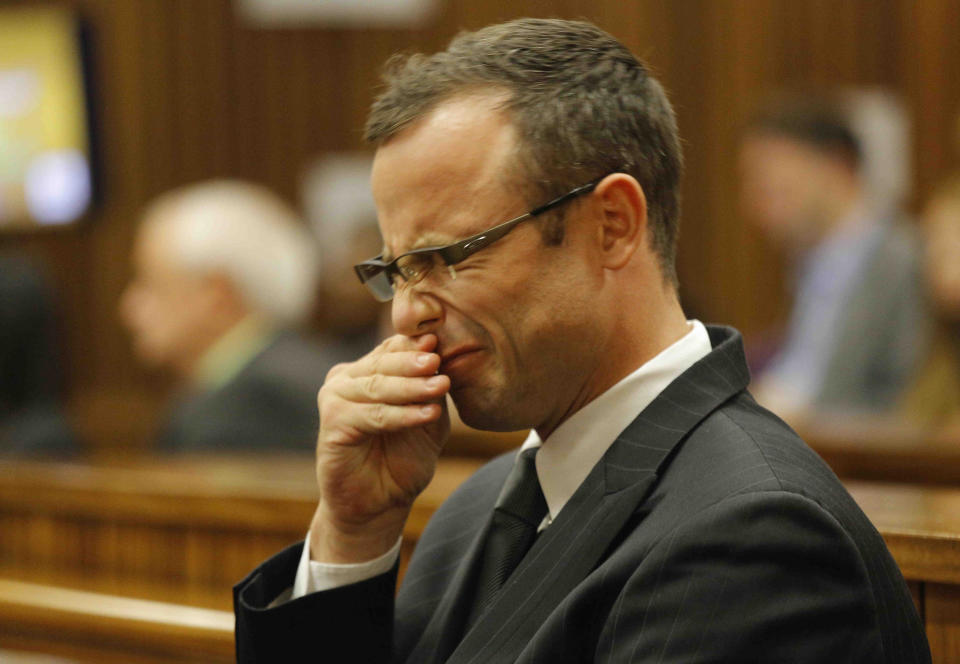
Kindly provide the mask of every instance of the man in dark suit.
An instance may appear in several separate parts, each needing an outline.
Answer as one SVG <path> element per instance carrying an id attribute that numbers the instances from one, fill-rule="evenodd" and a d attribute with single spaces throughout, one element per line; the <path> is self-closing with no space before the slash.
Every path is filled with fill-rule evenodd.
<path id="1" fill-rule="evenodd" d="M 366 133 L 378 146 L 372 177 L 385 247 L 382 255 L 356 266 L 374 296 L 391 300 L 396 334 L 360 360 L 334 368 L 321 390 L 317 470 L 321 499 L 306 541 L 269 560 L 235 588 L 238 661 L 411 662 L 929 662 L 923 630 L 906 587 L 882 540 L 827 467 L 781 421 L 751 400 L 740 338 L 734 330 L 686 320 L 679 304 L 673 264 L 681 158 L 673 113 L 660 86 L 622 45 L 588 23 L 523 19 L 462 35 L 442 54 L 393 62 L 386 90 L 373 106 Z M 518 454 L 502 456 L 481 469 L 442 506 L 422 535 L 397 598 L 393 594 L 400 535 L 414 498 L 428 484 L 448 432 L 445 395 L 451 395 L 464 422 L 488 430 L 534 429 Z"/>
<path id="2" fill-rule="evenodd" d="M 921 287 L 919 246 L 910 222 L 904 219 L 890 183 L 874 183 L 875 162 L 893 161 L 887 151 L 879 152 L 855 121 L 857 109 L 878 101 L 863 93 L 848 99 L 802 95 L 773 100 L 755 114 L 744 135 L 740 149 L 744 214 L 781 251 L 790 262 L 793 305 L 782 343 L 757 376 L 752 390 L 759 401 L 796 425 L 823 414 L 886 412 L 894 405 L 914 371 L 925 346 L 925 300 Z"/>
<path id="3" fill-rule="evenodd" d="M 265 345 L 246 361 L 230 379 L 211 389 L 188 389 L 176 400 L 165 418 L 158 436 L 159 448 L 169 451 L 203 451 L 308 450 L 313 448 L 318 430 L 316 395 L 318 377 L 323 377 L 334 363 L 317 345 L 290 331 L 285 330 L 274 332 L 264 339 Z"/>
<path id="4" fill-rule="evenodd" d="M 132 333 L 136 352 L 145 363 L 174 372 L 182 386 L 161 426 L 157 445 L 167 451 L 213 451 L 269 449 L 312 449 L 319 425 L 316 404 L 317 383 L 334 363 L 320 348 L 292 331 L 310 311 L 316 287 L 316 258 L 312 239 L 292 210 L 268 189 L 246 182 L 222 180 L 195 184 L 164 194 L 146 209 L 134 249 L 135 274 L 121 301 L 121 315 Z"/>

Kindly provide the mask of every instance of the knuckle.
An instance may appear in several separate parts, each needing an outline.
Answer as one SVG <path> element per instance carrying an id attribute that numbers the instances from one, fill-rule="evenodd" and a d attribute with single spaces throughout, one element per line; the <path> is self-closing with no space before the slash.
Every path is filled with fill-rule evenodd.
<path id="1" fill-rule="evenodd" d="M 380 353 L 372 357 L 372 363 L 371 365 L 373 374 L 380 374 L 384 372 L 385 364 L 387 356 L 385 353 Z"/>
<path id="2" fill-rule="evenodd" d="M 375 373 L 365 378 L 363 382 L 363 389 L 366 396 L 372 400 L 375 400 L 380 393 L 383 381 L 383 374 Z"/>
<path id="3" fill-rule="evenodd" d="M 373 423 L 378 427 L 384 426 L 386 419 L 386 408 L 385 404 L 379 403 L 374 405 L 371 416 Z"/>
<path id="4" fill-rule="evenodd" d="M 330 389 L 329 382 L 325 382 L 319 389 L 317 393 L 317 402 L 318 408 L 322 409 L 325 402 L 329 400 L 330 396 Z"/>
<path id="5" fill-rule="evenodd" d="M 329 381 L 334 378 L 339 374 L 346 370 L 348 363 L 337 363 L 330 368 L 327 373 L 325 377 L 325 382 Z"/>
<path id="6" fill-rule="evenodd" d="M 333 377 L 327 379 L 320 387 L 317 394 L 318 403 L 321 403 L 334 397 L 337 393 L 337 387 L 341 380 L 339 377 Z"/>
<path id="7" fill-rule="evenodd" d="M 331 425 L 336 422 L 338 413 L 337 400 L 333 395 L 323 393 L 325 389 L 321 388 L 318 398 L 318 409 L 321 425 Z"/>

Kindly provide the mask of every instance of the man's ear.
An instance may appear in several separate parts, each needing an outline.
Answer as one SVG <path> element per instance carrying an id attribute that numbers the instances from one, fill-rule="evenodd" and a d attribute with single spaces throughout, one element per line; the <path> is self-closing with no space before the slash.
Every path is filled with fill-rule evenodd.
<path id="1" fill-rule="evenodd" d="M 212 307 L 217 311 L 226 313 L 230 315 L 235 315 L 245 312 L 246 305 L 242 296 L 230 277 L 222 272 L 217 271 L 204 275 L 204 291 L 208 301 L 208 306 Z"/>
<path id="2" fill-rule="evenodd" d="M 603 267 L 610 269 L 619 269 L 626 265 L 639 248 L 646 246 L 648 221 L 646 197 L 641 186 L 632 176 L 622 173 L 614 173 L 603 179 L 595 188 L 595 198 L 601 214 L 601 222 L 599 226 L 599 236 Z"/>

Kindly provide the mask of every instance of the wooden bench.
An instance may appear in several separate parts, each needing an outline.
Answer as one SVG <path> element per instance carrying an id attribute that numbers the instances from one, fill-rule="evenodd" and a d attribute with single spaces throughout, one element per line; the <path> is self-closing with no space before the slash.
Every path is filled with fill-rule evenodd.
<path id="1" fill-rule="evenodd" d="M 188 602 L 192 593 L 213 603 L 211 608 L 230 609 L 232 585 L 248 573 L 254 566 L 282 548 L 304 537 L 318 500 L 313 460 L 310 455 L 279 457 L 237 457 L 201 456 L 129 461 L 113 465 L 0 459 L 0 570 L 13 575 L 57 572 L 94 577 L 123 586 L 133 583 L 167 584 L 179 588 Z M 416 502 L 405 532 L 404 562 L 431 514 L 454 488 L 483 463 L 479 460 L 444 459 L 433 483 Z"/>
<path id="2" fill-rule="evenodd" d="M 211 663 L 234 661 L 234 621 L 232 612 L 106 594 L 0 578 L 0 649 L 40 652 L 66 657 L 78 662 L 130 664 Z"/>
<path id="3" fill-rule="evenodd" d="M 848 482 L 847 486 L 855 499 L 881 533 L 910 587 L 923 619 L 935 663 L 960 663 L 960 488 L 890 483 Z"/>
<path id="4" fill-rule="evenodd" d="M 900 422 L 892 422 L 835 419 L 807 425 L 801 428 L 800 432 L 805 441 L 822 457 L 841 478 L 865 480 L 949 485 L 960 486 L 960 441 L 953 436 L 921 431 Z"/>
<path id="5" fill-rule="evenodd" d="M 83 590 L 122 595 L 135 585 L 143 598 L 229 611 L 231 604 L 230 587 L 254 566 L 284 545 L 302 537 L 317 502 L 311 458 L 180 458 L 149 464 L 105 467 L 74 464 L 17 461 L 0 461 L 0 577 L 64 587 L 57 575 L 89 579 Z M 925 622 L 936 662 L 960 662 L 960 487 L 848 481 L 850 491 L 879 530 L 908 581 Z M 480 459 L 442 459 L 434 480 L 417 503 L 405 530 L 404 557 L 408 556 L 431 514 L 452 490 L 480 465 Z"/>

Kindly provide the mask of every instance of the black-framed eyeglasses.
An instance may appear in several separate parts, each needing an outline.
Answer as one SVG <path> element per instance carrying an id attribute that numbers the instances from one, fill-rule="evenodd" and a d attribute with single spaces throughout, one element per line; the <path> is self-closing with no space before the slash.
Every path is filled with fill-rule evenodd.
<path id="1" fill-rule="evenodd" d="M 385 302 L 393 298 L 396 284 L 401 280 L 413 285 L 424 279 L 433 269 L 442 265 L 450 267 L 460 262 L 504 237 L 519 224 L 557 207 L 579 196 L 593 191 L 601 179 L 599 179 L 578 187 L 563 195 L 520 216 L 495 226 L 487 230 L 446 246 L 425 247 L 404 253 L 390 261 L 384 261 L 381 255 L 353 266 L 360 280 L 378 301 Z"/>

